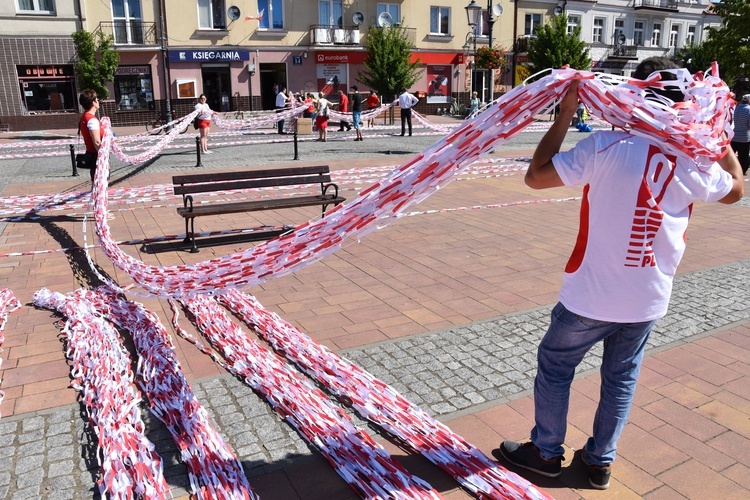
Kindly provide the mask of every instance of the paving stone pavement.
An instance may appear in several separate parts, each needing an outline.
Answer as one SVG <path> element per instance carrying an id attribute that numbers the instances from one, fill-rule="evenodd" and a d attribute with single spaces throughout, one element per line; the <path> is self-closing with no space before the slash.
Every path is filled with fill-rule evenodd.
<path id="1" fill-rule="evenodd" d="M 453 418 L 464 410 L 473 411 L 510 400 L 530 389 L 533 383 L 536 347 L 549 322 L 551 306 L 505 315 L 491 320 L 343 351 L 343 355 L 394 387 L 407 398 L 441 420 Z M 17 499 L 39 498 L 60 499 L 98 498 L 95 480 L 99 477 L 94 434 L 85 416 L 83 407 L 70 407 L 4 419 L 0 423 L 0 498 Z M 231 375 L 193 383 L 195 393 L 213 419 L 222 436 L 232 445 L 250 478 L 310 459 L 314 451 L 249 388 Z M 648 345 L 649 352 L 750 318 L 750 304 L 737 298 L 750 296 L 750 265 L 748 261 L 695 272 L 677 277 L 669 314 L 657 323 Z M 141 407 L 147 436 L 163 459 L 165 475 L 176 496 L 188 493 L 187 471 L 167 430 L 146 408 Z M 602 347 L 596 346 L 585 358 L 578 371 L 578 377 L 598 367 Z M 367 428 L 368 424 L 352 415 L 358 428 Z"/>

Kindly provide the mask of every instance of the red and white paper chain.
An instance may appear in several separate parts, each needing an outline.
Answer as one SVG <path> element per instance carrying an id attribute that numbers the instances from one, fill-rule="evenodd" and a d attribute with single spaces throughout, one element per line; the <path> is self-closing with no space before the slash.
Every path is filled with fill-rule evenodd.
<path id="1" fill-rule="evenodd" d="M 297 430 L 304 439 L 319 449 L 343 479 L 363 498 L 380 499 L 436 499 L 440 497 L 427 483 L 412 475 L 365 432 L 354 427 L 346 413 L 329 402 L 325 394 L 295 372 L 279 357 L 248 337 L 213 299 L 201 295 L 179 301 L 193 316 L 196 326 L 222 356 L 223 360 L 180 327 L 174 315 L 173 325 L 178 332 L 264 397 L 279 415 Z"/>
<path id="2" fill-rule="evenodd" d="M 165 296 L 195 295 L 233 287 L 256 285 L 271 277 L 279 277 L 298 270 L 339 249 L 348 237 L 360 238 L 382 226 L 384 216 L 393 217 L 429 196 L 498 143 L 516 134 L 532 121 L 538 112 L 563 96 L 573 81 L 580 80 L 579 94 L 593 114 L 599 114 L 609 122 L 638 134 L 658 140 L 668 151 L 706 163 L 718 159 L 729 140 L 724 133 L 731 137 L 730 115 L 731 93 L 715 73 L 705 76 L 699 74 L 689 80 L 684 76 L 676 82 L 682 86 L 689 100 L 672 107 L 656 106 L 647 101 L 644 85 L 658 85 L 657 77 L 647 82 L 633 81 L 613 85 L 593 73 L 564 68 L 525 86 L 516 87 L 495 102 L 491 107 L 391 173 L 388 177 L 362 191 L 358 197 L 329 211 L 325 218 L 299 225 L 295 231 L 239 253 L 190 265 L 164 267 L 148 265 L 127 255 L 116 246 L 107 225 L 107 201 L 106 178 L 108 167 L 107 157 L 112 140 L 108 119 L 104 117 L 105 134 L 94 189 L 96 230 L 106 255 L 138 284 L 154 294 Z"/>
<path id="3" fill-rule="evenodd" d="M 5 325 L 9 314 L 18 310 L 22 307 L 20 303 L 14 294 L 10 289 L 4 288 L 0 290 L 0 352 L 3 352 L 2 346 L 5 340 L 3 332 L 4 332 Z M 0 391 L 0 403 L 2 403 L 5 395 L 4 391 Z M 0 368 L 2 365 L 2 358 L 0 358 Z"/>
<path id="4" fill-rule="evenodd" d="M 67 296 L 41 288 L 34 296 L 34 304 L 40 307 L 56 310 L 68 318 L 61 333 L 67 340 L 66 355 L 71 362 L 71 386 L 79 391 L 98 439 L 101 476 L 97 482 L 102 497 L 121 499 L 128 499 L 138 496 L 147 499 L 162 499 L 169 497 L 169 488 L 163 475 L 161 459 L 154 450 L 154 445 L 145 437 L 143 424 L 138 406 L 140 399 L 133 391 L 133 377 L 129 357 L 114 327 L 97 312 L 94 307 L 77 292 Z"/>

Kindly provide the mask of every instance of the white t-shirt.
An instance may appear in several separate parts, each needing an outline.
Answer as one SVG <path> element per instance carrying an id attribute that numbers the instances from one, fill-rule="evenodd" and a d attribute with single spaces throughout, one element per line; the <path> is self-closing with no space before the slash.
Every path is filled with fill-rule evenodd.
<path id="1" fill-rule="evenodd" d="M 101 124 L 100 126 L 100 122 L 97 117 L 93 117 L 86 122 L 87 129 L 90 130 L 100 130 Z"/>
<path id="2" fill-rule="evenodd" d="M 200 111 L 199 115 L 197 119 L 210 121 L 212 118 L 213 112 L 207 103 L 197 103 L 193 109 Z"/>
<path id="3" fill-rule="evenodd" d="M 575 247 L 567 265 L 559 297 L 564 306 L 574 313 L 597 320 L 616 322 L 640 322 L 653 320 L 666 315 L 672 288 L 673 278 L 685 248 L 685 235 L 694 200 L 717 201 L 728 194 L 732 187 L 732 176 L 715 164 L 703 173 L 692 160 L 664 153 L 655 142 L 623 132 L 603 131 L 592 134 L 569 151 L 559 153 L 551 159 L 558 174 L 566 186 L 584 186 L 579 233 Z"/>
<path id="4" fill-rule="evenodd" d="M 281 108 L 285 107 L 288 98 L 287 97 L 284 93 L 280 92 L 276 95 L 276 103 L 275 103 L 277 108 Z"/>

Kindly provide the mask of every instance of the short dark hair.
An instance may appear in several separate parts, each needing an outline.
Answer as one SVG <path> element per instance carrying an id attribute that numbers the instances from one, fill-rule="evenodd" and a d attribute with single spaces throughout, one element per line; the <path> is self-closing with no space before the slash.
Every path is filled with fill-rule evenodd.
<path id="1" fill-rule="evenodd" d="M 655 56 L 643 60 L 638 65 L 633 73 L 633 77 L 641 80 L 646 80 L 653 72 L 660 72 L 662 81 L 677 80 L 677 78 L 672 72 L 664 70 L 681 69 L 678 65 L 668 58 L 661 56 Z M 674 102 L 680 102 L 684 101 L 685 97 L 684 93 L 675 85 L 664 85 L 664 87 L 647 87 L 647 100 L 649 93 L 656 94 L 666 97 Z"/>
<path id="2" fill-rule="evenodd" d="M 349 87 L 355 91 L 358 91 L 358 86 L 356 85 L 351 85 L 353 86 Z"/>
<path id="3" fill-rule="evenodd" d="M 79 99 L 79 104 L 86 110 L 90 109 L 98 98 L 96 92 L 91 89 L 86 89 L 81 92 Z"/>

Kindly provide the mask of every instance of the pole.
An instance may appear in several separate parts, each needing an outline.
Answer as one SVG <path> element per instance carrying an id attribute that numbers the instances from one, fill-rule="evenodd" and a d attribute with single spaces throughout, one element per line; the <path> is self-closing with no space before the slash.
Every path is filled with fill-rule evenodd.
<path id="1" fill-rule="evenodd" d="M 493 34 L 493 26 L 495 22 L 495 19 L 493 15 L 493 11 L 492 0 L 487 0 L 488 22 L 489 33 L 488 34 L 488 47 L 492 50 Z M 490 85 L 490 102 L 494 101 L 494 69 L 490 69 L 490 79 L 489 77 Z"/>
<path id="2" fill-rule="evenodd" d="M 166 96 L 166 109 L 165 107 L 166 122 L 169 123 L 173 120 L 171 104 L 171 91 L 168 72 L 167 49 L 167 43 L 165 21 L 166 16 L 164 0 L 160 0 L 160 8 L 161 12 L 160 21 L 160 46 L 162 57 L 163 82 Z M 171 126 L 166 128 L 166 132 L 171 131 Z"/>
<path id="3" fill-rule="evenodd" d="M 73 144 L 70 144 L 69 147 L 72 166 L 72 176 L 77 176 L 79 175 L 77 169 L 76 161 L 75 156 L 75 149 Z"/>
<path id="4" fill-rule="evenodd" d="M 203 166 L 201 160 L 201 150 L 200 137 L 196 137 L 196 146 L 197 162 L 195 166 L 196 168 L 201 167 Z"/>
<path id="5" fill-rule="evenodd" d="M 294 143 L 294 156 L 293 160 L 299 160 L 298 147 L 298 140 L 297 123 L 295 119 L 295 125 L 293 137 Z"/>

